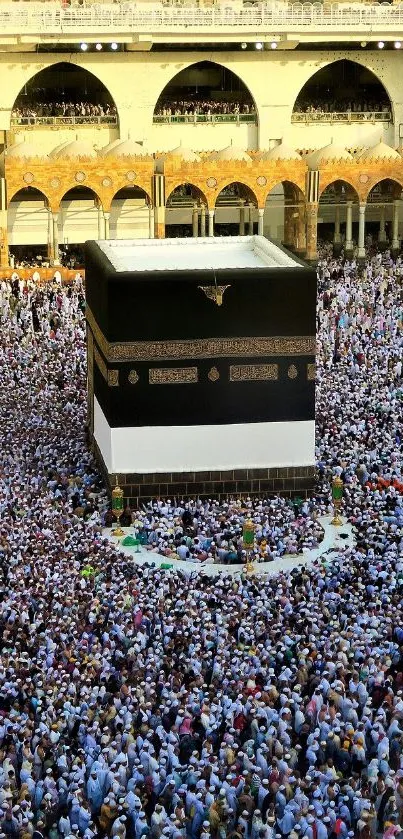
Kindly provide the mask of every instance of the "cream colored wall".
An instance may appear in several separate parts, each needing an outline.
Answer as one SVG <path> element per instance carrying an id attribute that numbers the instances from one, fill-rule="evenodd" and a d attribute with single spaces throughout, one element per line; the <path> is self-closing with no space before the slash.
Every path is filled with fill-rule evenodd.
<path id="1" fill-rule="evenodd" d="M 290 129 L 288 143 L 295 149 L 314 149 L 321 148 L 329 144 L 332 140 L 343 147 L 352 148 L 369 147 L 375 145 L 381 138 L 385 143 L 395 146 L 395 126 L 387 123 L 374 123 L 366 122 L 360 123 L 323 125 L 317 124 L 309 124 L 305 125 L 293 124 Z"/>
<path id="2" fill-rule="evenodd" d="M 251 124 L 195 124 L 175 124 L 171 125 L 157 124 L 150 129 L 150 139 L 146 138 L 146 142 L 153 150 L 168 151 L 176 147 L 181 143 L 184 147 L 200 151 L 219 150 L 229 145 L 232 139 L 233 145 L 243 149 L 258 149 L 258 126 Z"/>
<path id="3" fill-rule="evenodd" d="M 12 65 L 7 54 L 0 54 L 0 71 L 5 82 L 0 90 L 0 130 L 9 128 L 10 111 L 16 98 L 23 86 L 34 74 L 58 61 L 73 61 L 78 65 L 91 71 L 104 83 L 114 100 L 119 112 L 121 136 L 146 141 L 155 150 L 161 142 L 173 147 L 179 134 L 186 128 L 186 140 L 193 148 L 201 149 L 204 143 L 211 143 L 210 126 L 182 126 L 179 130 L 153 125 L 152 120 L 155 103 L 167 83 L 182 69 L 201 60 L 212 60 L 236 72 L 248 88 L 256 103 L 259 117 L 258 137 L 246 137 L 244 142 L 267 149 L 271 140 L 282 138 L 299 147 L 306 140 L 307 128 L 291 126 L 291 115 L 295 99 L 306 81 L 323 66 L 342 58 L 353 59 L 372 70 L 384 85 L 392 101 L 395 118 L 393 133 L 387 129 L 382 132 L 384 139 L 398 145 L 399 123 L 403 123 L 403 87 L 401 83 L 403 72 L 403 54 L 398 51 L 378 51 L 352 52 L 339 51 L 297 52 L 290 51 L 186 53 L 117 53 L 60 55 L 13 54 Z M 345 126 L 317 126 L 309 133 L 316 138 L 319 146 L 333 137 L 335 141 L 344 142 Z M 232 139 L 236 143 L 240 129 L 233 125 L 228 125 L 221 131 L 220 138 L 224 146 Z M 347 129 L 351 138 L 357 130 L 366 131 L 369 139 L 379 139 L 382 128 Z M 167 130 L 175 131 L 175 138 L 170 145 Z M 60 132 L 55 132 L 55 145 L 59 142 Z"/>
<path id="4" fill-rule="evenodd" d="M 48 240 L 48 212 L 44 200 L 12 201 L 8 210 L 8 225 L 9 245 L 22 245 L 26 244 L 39 245 L 46 245 Z"/>
<path id="5" fill-rule="evenodd" d="M 116 128 L 111 128 L 103 126 L 94 126 L 82 128 L 77 125 L 70 129 L 64 128 L 50 128 L 20 129 L 11 131 L 8 140 L 8 145 L 24 140 L 39 143 L 46 154 L 51 151 L 58 145 L 64 142 L 70 142 L 76 139 L 83 140 L 88 140 L 98 148 L 102 148 L 112 141 L 119 138 L 119 130 Z"/>
<path id="6" fill-rule="evenodd" d="M 60 245 L 67 243 L 82 243 L 89 239 L 98 239 L 98 209 L 94 204 L 94 200 L 90 199 L 75 199 L 63 200 L 61 203 L 61 210 L 59 213 L 59 241 Z"/>
<path id="7" fill-rule="evenodd" d="M 284 234 L 284 211 L 283 206 L 278 206 L 284 202 L 284 189 L 281 183 L 275 186 L 268 197 L 266 202 L 264 216 L 264 234 L 268 236 L 272 240 L 281 242 Z"/>
<path id="8" fill-rule="evenodd" d="M 148 238 L 149 234 L 149 212 L 148 207 L 143 199 L 132 198 L 120 199 L 115 198 L 112 203 L 110 218 L 110 237 L 118 239 L 133 238 Z"/>

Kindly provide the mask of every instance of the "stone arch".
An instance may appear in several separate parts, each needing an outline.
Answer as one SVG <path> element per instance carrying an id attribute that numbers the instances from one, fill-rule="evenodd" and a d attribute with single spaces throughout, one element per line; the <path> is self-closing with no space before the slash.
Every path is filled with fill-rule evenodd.
<path id="1" fill-rule="evenodd" d="M 170 186 L 169 192 L 166 197 L 166 205 L 168 208 L 169 203 L 173 196 L 177 191 L 183 187 L 185 188 L 187 193 L 188 193 L 187 198 L 188 197 L 202 203 L 207 207 L 208 205 L 208 201 L 206 196 L 202 189 L 197 185 L 192 182 L 182 182 Z"/>
<path id="2" fill-rule="evenodd" d="M 126 190 L 130 193 L 133 194 L 137 192 L 145 197 L 147 204 L 151 204 L 151 196 L 149 192 L 142 186 L 136 183 L 131 184 L 125 183 L 117 188 L 112 194 L 111 201 L 118 197 L 119 193 L 125 192 Z"/>
<path id="3" fill-rule="evenodd" d="M 242 235 L 254 233 L 257 221 L 258 197 L 250 185 L 240 181 L 232 180 L 228 180 L 228 182 L 220 185 L 220 189 L 215 198 L 215 227 L 216 235 Z"/>
<path id="4" fill-rule="evenodd" d="M 61 101 L 68 102 L 74 101 L 78 102 L 86 101 L 94 105 L 101 105 L 118 114 L 116 103 L 107 86 L 95 73 L 75 62 L 71 61 L 54 61 L 27 78 L 23 86 L 19 91 L 11 107 L 13 111 L 17 110 L 27 110 L 32 103 L 33 107 L 39 103 L 47 104 L 55 113 L 48 115 L 61 116 L 62 114 L 56 113 L 56 103 Z M 28 126 L 27 118 L 21 117 L 20 127 Z M 39 115 L 47 116 L 45 108 L 44 113 Z"/>
<path id="5" fill-rule="evenodd" d="M 341 177 L 336 177 L 324 184 L 320 192 L 318 214 L 320 221 L 320 238 L 332 238 L 335 253 L 340 250 L 342 245 L 348 243 L 348 248 L 351 248 L 351 240 L 353 228 L 353 222 L 358 234 L 358 206 L 360 202 L 360 195 L 356 187 L 349 181 Z"/>
<path id="6" fill-rule="evenodd" d="M 250 89 L 238 73 L 221 63 L 209 60 L 203 61 L 191 62 L 182 68 L 169 79 L 160 93 L 154 106 L 153 113 L 155 117 L 163 107 L 165 103 L 185 100 L 190 104 L 211 98 L 211 91 L 214 91 L 213 101 L 222 102 L 228 101 L 239 102 L 253 108 L 258 120 L 258 115 L 256 103 Z M 213 90 L 213 83 L 217 84 L 218 75 L 220 78 L 220 90 Z M 181 97 L 178 96 L 179 90 L 183 92 Z M 206 95 L 210 90 L 210 96 Z M 188 84 L 184 84 L 187 79 Z"/>
<path id="7" fill-rule="evenodd" d="M 182 181 L 175 184 L 170 184 L 168 194 L 166 200 L 166 235 L 169 237 L 206 235 L 206 222 L 208 207 L 208 201 L 206 195 L 200 187 L 192 182 L 186 182 Z"/>
<path id="8" fill-rule="evenodd" d="M 12 200 L 13 201 L 19 193 L 25 193 L 28 195 L 32 195 L 37 194 L 38 196 L 42 195 L 49 207 L 50 203 L 50 200 L 47 194 L 39 187 L 27 186 L 26 187 L 16 186 L 14 192 L 10 193 L 8 189 L 7 196 L 7 202 L 8 208 Z"/>
<path id="9" fill-rule="evenodd" d="M 318 96 L 321 87 L 325 88 L 326 84 L 332 86 L 326 90 L 332 92 L 335 100 L 347 102 L 349 99 L 353 105 L 357 100 L 357 85 L 352 83 L 353 76 L 359 72 L 367 74 L 367 88 L 359 92 L 358 96 L 365 96 L 369 99 L 373 96 L 377 97 L 381 96 L 380 107 L 384 99 L 393 117 L 393 100 L 385 84 L 373 70 L 363 62 L 344 58 L 338 58 L 333 61 L 326 62 L 308 78 L 300 89 L 294 101 L 292 114 L 305 109 L 309 106 L 310 97 L 316 102 L 320 104 L 320 95 Z M 331 109 L 336 111 L 340 109 L 348 111 L 347 107 L 338 106 Z M 340 78 L 341 74 L 347 77 L 340 85 Z M 376 108 L 367 107 L 368 111 L 376 110 Z M 338 90 L 342 91 L 342 96 L 339 96 Z"/>
<path id="10" fill-rule="evenodd" d="M 230 196 L 231 194 L 229 190 L 230 187 L 234 187 L 233 195 L 235 200 L 236 198 L 254 202 L 257 207 L 258 203 L 258 198 L 253 188 L 248 184 L 243 181 L 238 181 L 234 179 L 227 179 L 229 180 L 220 185 L 220 188 L 215 197 L 215 206 L 225 191 Z"/>
<path id="11" fill-rule="evenodd" d="M 332 187 L 339 185 L 351 191 L 352 195 L 352 200 L 357 200 L 359 203 L 360 197 L 357 188 L 353 183 L 345 178 L 341 177 L 336 177 L 332 180 L 324 182 L 324 186 L 320 181 L 319 196 L 319 201 L 320 201 L 324 193 Z M 345 189 L 341 189 L 344 198 L 345 193 Z M 347 198 L 344 200 L 348 200 Z"/>
<path id="12" fill-rule="evenodd" d="M 276 183 L 271 185 L 267 192 L 265 196 L 265 202 L 266 202 L 271 193 L 278 187 L 282 187 L 283 189 L 285 198 L 289 201 L 296 200 L 300 201 L 304 201 L 305 197 L 303 191 L 300 186 L 296 183 L 285 178 L 280 180 Z"/>
<path id="13" fill-rule="evenodd" d="M 372 183 L 367 191 L 366 198 L 366 203 L 372 203 L 372 200 L 376 200 L 374 195 L 374 191 L 378 187 L 382 187 L 379 191 L 385 199 L 388 199 L 388 203 L 399 197 L 400 199 L 403 188 L 403 177 L 400 181 L 399 178 L 379 177 Z"/>
<path id="14" fill-rule="evenodd" d="M 110 203 L 110 238 L 114 239 L 135 238 L 149 238 L 150 216 L 149 212 L 152 205 L 150 196 L 146 190 L 136 184 L 127 184 L 116 191 L 113 196 Z"/>
<path id="15" fill-rule="evenodd" d="M 401 209 L 403 190 L 403 179 L 378 176 L 377 180 L 371 183 L 366 196 L 366 205 L 365 216 L 366 232 L 376 238 L 381 249 L 389 243 L 395 251 L 399 245 L 399 217 L 403 216 Z"/>
<path id="16" fill-rule="evenodd" d="M 89 183 L 78 184 L 74 181 L 70 184 L 63 184 L 63 190 L 59 197 L 59 204 L 64 200 L 65 200 L 69 193 L 75 193 L 78 195 L 79 190 L 83 195 L 85 191 L 92 193 L 95 197 L 100 203 L 102 206 L 102 200 L 101 196 L 96 187 Z"/>
<path id="17" fill-rule="evenodd" d="M 22 257 L 21 248 L 42 251 L 42 256 L 46 256 L 49 237 L 49 227 L 50 211 L 49 198 L 42 190 L 31 186 L 16 188 L 14 193 L 8 196 L 7 224 L 9 247 L 20 249 L 13 254 L 19 252 Z"/>

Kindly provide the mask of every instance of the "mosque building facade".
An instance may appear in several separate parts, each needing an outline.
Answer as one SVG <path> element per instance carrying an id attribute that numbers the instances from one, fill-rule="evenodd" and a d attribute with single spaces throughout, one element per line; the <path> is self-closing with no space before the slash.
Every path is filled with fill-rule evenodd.
<path id="1" fill-rule="evenodd" d="M 0 226 L 1 267 L 7 267 L 14 255 L 38 252 L 52 264 L 62 253 L 80 246 L 88 239 L 265 234 L 313 262 L 316 258 L 318 234 L 324 233 L 349 253 L 358 245 L 358 256 L 364 256 L 368 230 L 380 242 L 399 250 L 403 219 L 400 208 L 403 179 L 403 103 L 400 80 L 403 61 L 399 33 L 403 28 L 401 5 L 293 4 L 178 6 L 152 3 L 73 6 L 63 8 L 51 0 L 45 3 L 0 4 L 0 61 L 5 82 L 0 92 L 1 169 Z"/>

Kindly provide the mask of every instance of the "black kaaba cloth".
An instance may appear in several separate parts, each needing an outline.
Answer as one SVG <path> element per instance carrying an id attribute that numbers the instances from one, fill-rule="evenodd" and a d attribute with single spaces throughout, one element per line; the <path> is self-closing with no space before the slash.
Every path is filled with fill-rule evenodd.
<path id="1" fill-rule="evenodd" d="M 315 270 L 281 248 L 255 236 L 230 239 L 173 240 L 164 268 L 163 248 L 169 249 L 168 241 L 111 242 L 86 244 L 86 292 L 89 347 L 89 378 L 90 398 L 96 397 L 110 427 L 199 425 L 314 420 L 314 383 L 316 276 Z"/>

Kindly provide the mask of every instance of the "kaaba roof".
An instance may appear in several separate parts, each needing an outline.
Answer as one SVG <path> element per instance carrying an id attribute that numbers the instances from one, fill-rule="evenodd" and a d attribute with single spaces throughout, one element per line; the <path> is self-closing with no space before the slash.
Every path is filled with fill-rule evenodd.
<path id="1" fill-rule="evenodd" d="M 110 240 L 100 241 L 96 243 L 107 258 L 116 272 L 173 271 L 190 270 L 223 269 L 278 268 L 303 267 L 302 263 L 287 252 L 262 236 L 252 236 L 162 239 Z"/>

